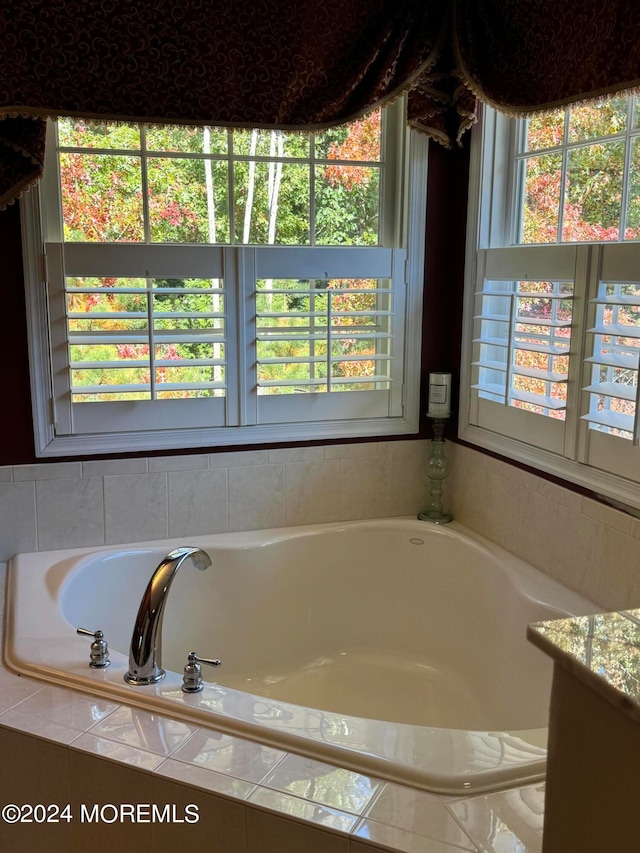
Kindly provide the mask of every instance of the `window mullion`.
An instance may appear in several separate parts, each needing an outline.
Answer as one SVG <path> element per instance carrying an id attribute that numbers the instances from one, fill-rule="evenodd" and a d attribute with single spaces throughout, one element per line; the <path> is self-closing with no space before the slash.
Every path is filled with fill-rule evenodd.
<path id="1" fill-rule="evenodd" d="M 570 110 L 566 109 L 564 117 L 563 141 L 560 182 L 557 243 L 561 243 L 563 234 L 564 224 L 565 194 L 568 159 L 569 127 Z"/>
<path id="2" fill-rule="evenodd" d="M 316 169 L 316 163 L 315 134 L 311 133 L 309 136 L 309 232 L 309 246 L 316 246 L 316 205 L 315 201 Z"/>
<path id="3" fill-rule="evenodd" d="M 629 130 L 633 127 L 633 114 L 635 98 L 629 97 L 627 105 L 627 113 L 626 130 L 624 138 L 625 145 L 623 173 L 623 181 L 621 203 L 620 225 L 618 237 L 618 242 L 622 242 L 625 238 L 627 218 L 627 209 L 629 194 L 629 187 L 632 161 L 631 163 L 632 137 Z"/>
<path id="4" fill-rule="evenodd" d="M 236 385 L 238 390 L 239 425 L 255 425 L 258 421 L 257 349 L 256 294 L 257 290 L 256 271 L 256 248 L 237 248 L 237 283 L 235 288 L 237 295 L 237 319 L 236 323 L 237 335 Z"/>
<path id="5" fill-rule="evenodd" d="M 146 128 L 141 124 L 140 129 L 141 155 L 141 180 L 142 198 L 144 243 L 151 243 L 150 226 L 149 193 L 147 152 L 146 141 Z"/>
<path id="6" fill-rule="evenodd" d="M 228 192 L 229 205 L 228 206 L 229 228 L 229 240 L 232 246 L 236 243 L 235 220 L 235 211 L 236 207 L 235 190 L 234 150 L 233 135 L 233 131 L 228 130 L 227 135 L 227 160 L 228 166 L 227 170 Z"/>

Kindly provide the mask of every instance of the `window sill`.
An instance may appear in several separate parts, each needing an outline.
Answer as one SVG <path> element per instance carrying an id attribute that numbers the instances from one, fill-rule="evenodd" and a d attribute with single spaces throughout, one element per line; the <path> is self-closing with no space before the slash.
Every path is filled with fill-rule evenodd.
<path id="1" fill-rule="evenodd" d="M 127 432 L 96 435 L 40 436 L 36 448 L 36 457 L 68 457 L 109 454 L 134 453 L 155 450 L 174 450 L 228 446 L 287 443 L 305 441 L 365 438 L 414 434 L 418 432 L 418 416 L 412 419 L 399 417 L 344 422 L 325 422 L 264 425 L 203 429 Z"/>

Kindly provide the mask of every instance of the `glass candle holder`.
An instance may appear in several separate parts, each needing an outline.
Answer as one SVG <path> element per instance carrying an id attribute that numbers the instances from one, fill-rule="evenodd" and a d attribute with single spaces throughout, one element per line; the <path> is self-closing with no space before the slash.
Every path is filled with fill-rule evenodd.
<path id="1" fill-rule="evenodd" d="M 440 524 L 444 524 L 452 521 L 452 515 L 444 511 L 442 499 L 442 491 L 443 481 L 448 473 L 448 461 L 444 451 L 445 440 L 442 434 L 448 418 L 427 416 L 432 421 L 433 437 L 430 443 L 426 467 L 427 475 L 429 479 L 429 499 L 426 508 L 417 515 L 418 519 Z"/>

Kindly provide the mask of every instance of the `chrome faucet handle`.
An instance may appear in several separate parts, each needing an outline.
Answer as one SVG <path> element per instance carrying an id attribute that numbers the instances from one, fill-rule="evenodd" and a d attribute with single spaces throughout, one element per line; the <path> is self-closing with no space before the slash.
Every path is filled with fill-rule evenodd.
<path id="1" fill-rule="evenodd" d="M 93 631 L 83 628 L 77 628 L 77 634 L 94 637 L 94 640 L 91 644 L 90 653 L 90 667 L 95 668 L 105 668 L 110 665 L 108 645 L 104 638 L 104 633 L 100 630 Z"/>
<path id="2" fill-rule="evenodd" d="M 207 659 L 199 657 L 195 651 L 188 654 L 188 660 L 183 671 L 183 678 L 182 691 L 186 693 L 193 693 L 202 691 L 204 685 L 201 673 L 201 668 L 200 664 L 206 664 L 212 666 L 220 666 L 222 662 L 218 659 Z"/>

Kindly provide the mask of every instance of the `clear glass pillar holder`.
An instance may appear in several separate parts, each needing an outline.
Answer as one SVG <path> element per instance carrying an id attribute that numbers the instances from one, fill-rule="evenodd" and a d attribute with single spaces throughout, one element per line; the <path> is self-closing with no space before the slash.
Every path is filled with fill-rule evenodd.
<path id="1" fill-rule="evenodd" d="M 432 420 L 433 436 L 430 443 L 426 469 L 429 480 L 429 501 L 427 507 L 417 515 L 418 519 L 438 524 L 445 524 L 452 521 L 452 515 L 444 511 L 442 499 L 442 484 L 448 473 L 448 461 L 444 452 L 445 441 L 443 434 L 447 419 L 427 416 Z"/>

